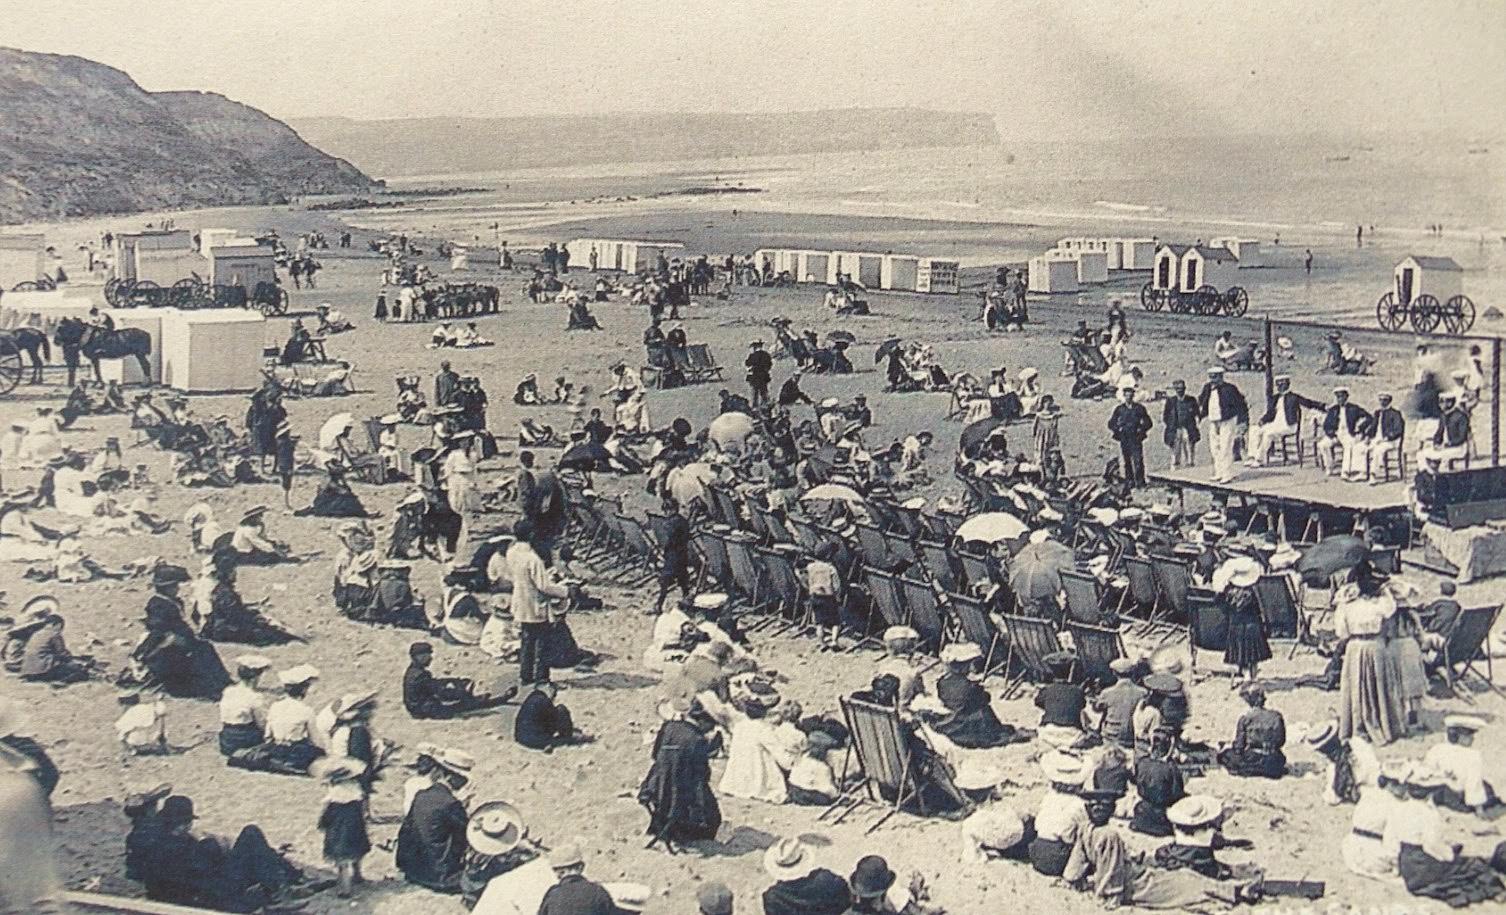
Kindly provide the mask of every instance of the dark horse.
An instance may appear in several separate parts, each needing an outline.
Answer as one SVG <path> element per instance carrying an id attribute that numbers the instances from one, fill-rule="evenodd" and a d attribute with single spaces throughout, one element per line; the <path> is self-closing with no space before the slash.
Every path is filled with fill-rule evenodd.
<path id="1" fill-rule="evenodd" d="M 32 368 L 31 384 L 40 384 L 43 380 L 43 367 L 51 358 L 50 345 L 45 331 L 31 327 L 17 327 L 8 332 L 17 349 L 24 351 L 29 355 Z"/>
<path id="2" fill-rule="evenodd" d="M 100 366 L 100 359 L 133 357 L 137 360 L 144 378 L 151 379 L 151 368 L 147 357 L 152 350 L 151 335 L 146 331 L 135 328 L 123 328 L 112 330 L 88 324 L 77 318 L 65 318 L 59 323 L 55 335 L 55 341 L 66 350 L 75 348 L 91 363 L 97 383 L 103 384 Z"/>

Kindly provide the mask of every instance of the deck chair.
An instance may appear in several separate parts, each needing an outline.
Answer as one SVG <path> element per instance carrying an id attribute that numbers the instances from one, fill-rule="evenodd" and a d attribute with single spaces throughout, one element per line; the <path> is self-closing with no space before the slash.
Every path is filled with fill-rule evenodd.
<path id="1" fill-rule="evenodd" d="M 702 381 L 721 380 L 723 376 L 723 370 L 716 361 L 707 344 L 701 343 L 689 344 L 686 350 L 686 356 L 696 379 Z"/>
<path id="2" fill-rule="evenodd" d="M 804 586 L 789 557 L 776 550 L 754 546 L 754 557 L 759 564 L 763 580 L 768 586 L 773 603 L 772 611 L 775 631 L 783 632 L 794 626 L 805 627 L 808 623 L 809 603 L 805 596 Z"/>
<path id="3" fill-rule="evenodd" d="M 951 563 L 951 556 L 942 543 L 922 539 L 917 542 L 922 564 L 927 574 L 941 585 L 946 591 L 953 592 L 958 590 L 959 578 Z"/>
<path id="4" fill-rule="evenodd" d="M 892 570 L 896 564 L 894 558 L 890 556 L 887 541 L 879 527 L 870 524 L 858 523 L 856 527 L 858 550 L 865 566 L 888 571 Z"/>
<path id="5" fill-rule="evenodd" d="M 1463 609 L 1448 632 L 1440 653 L 1441 667 L 1451 692 L 1473 703 L 1472 697 L 1460 690 L 1460 686 L 1471 673 L 1481 678 L 1489 688 L 1499 695 L 1506 696 L 1493 682 L 1493 666 L 1491 657 L 1485 643 L 1501 612 L 1501 605 Z M 1483 659 L 1487 672 L 1482 675 L 1474 666 Z"/>
<path id="6" fill-rule="evenodd" d="M 979 584 L 985 582 L 994 582 L 1001 579 L 996 573 L 993 561 L 988 555 L 974 553 L 964 550 L 958 550 L 954 554 L 959 561 L 963 571 L 963 576 L 969 589 L 973 589 Z"/>
<path id="7" fill-rule="evenodd" d="M 752 536 L 743 532 L 734 532 L 724 540 L 728 557 L 732 587 L 745 603 L 747 611 L 760 612 L 767 604 L 768 595 L 758 566 L 754 561 Z"/>
<path id="8" fill-rule="evenodd" d="M 1298 640 L 1300 633 L 1300 616 L 1290 581 L 1285 575 L 1262 575 L 1253 588 L 1269 638 Z"/>
<path id="9" fill-rule="evenodd" d="M 706 490 L 711 498 L 716 504 L 716 513 L 723 523 L 740 530 L 744 526 L 744 521 L 739 510 L 735 499 L 731 492 L 722 487 L 714 486 L 707 486 Z"/>
<path id="10" fill-rule="evenodd" d="M 635 567 L 641 573 L 640 577 L 656 577 L 663 563 L 658 547 L 650 538 L 642 523 L 637 519 L 620 515 L 616 520 L 622 535 L 624 549 L 631 567 Z"/>
<path id="11" fill-rule="evenodd" d="M 697 591 L 709 589 L 725 592 L 728 588 L 731 577 L 730 561 L 723 534 L 712 530 L 703 530 L 696 532 L 692 542 L 693 546 L 701 556 L 701 570 L 696 586 Z"/>
<path id="12" fill-rule="evenodd" d="M 903 530 L 903 523 L 899 520 L 897 505 L 888 501 L 873 500 L 867 503 L 867 507 L 874 522 L 880 530 L 885 532 Z"/>
<path id="13" fill-rule="evenodd" d="M 1173 557 L 1152 555 L 1150 559 L 1154 573 L 1158 593 L 1161 599 L 1161 613 L 1175 622 L 1179 623 L 1188 620 L 1187 596 L 1191 586 L 1191 571 L 1182 560 Z"/>
<path id="14" fill-rule="evenodd" d="M 818 547 L 822 539 L 820 533 L 812 523 L 806 520 L 788 516 L 784 521 L 793 538 L 793 542 L 807 552 L 813 553 Z"/>
<path id="15" fill-rule="evenodd" d="M 1069 621 L 1087 624 L 1091 626 L 1101 626 L 1110 623 L 1109 619 L 1102 609 L 1102 594 L 1099 582 L 1091 575 L 1077 571 L 1063 570 L 1060 575 L 1063 591 L 1066 597 L 1066 616 Z"/>
<path id="16" fill-rule="evenodd" d="M 884 534 L 885 544 L 892 561 L 898 565 L 902 563 L 905 567 L 919 565 L 921 561 L 920 556 L 908 534 L 895 531 L 889 531 Z"/>
<path id="17" fill-rule="evenodd" d="M 1050 679 L 1051 669 L 1044 659 L 1049 655 L 1062 650 L 1056 628 L 1050 620 L 1006 614 L 1001 616 L 1009 654 L 1005 665 L 1011 670 L 1018 669 L 1006 688 L 1005 698 L 1010 698 L 1017 694 L 1023 681 L 1044 682 Z"/>
<path id="18" fill-rule="evenodd" d="M 1127 556 L 1124 560 L 1124 571 L 1130 585 L 1125 589 L 1121 602 L 1121 611 L 1129 610 L 1147 620 L 1154 619 L 1160 603 L 1160 598 L 1153 567 L 1150 561 L 1139 557 Z"/>
<path id="19" fill-rule="evenodd" d="M 933 514 L 924 514 L 920 516 L 922 521 L 936 539 L 943 543 L 949 543 L 965 519 L 959 515 L 943 511 L 939 511 Z"/>
<path id="20" fill-rule="evenodd" d="M 925 814 L 918 755 L 909 733 L 895 709 L 843 696 L 840 702 L 851 737 L 839 782 L 845 783 L 854 756 L 861 774 L 858 781 L 845 789 L 840 797 L 817 817 L 838 824 L 855 810 L 870 805 L 885 810 L 884 814 L 866 830 L 869 834 L 884 824 L 894 813 L 913 806 Z"/>
<path id="21" fill-rule="evenodd" d="M 895 530 L 905 535 L 908 539 L 913 540 L 923 536 L 927 533 L 927 528 L 918 509 L 908 509 L 898 505 L 895 509 L 895 514 L 900 526 Z"/>
<path id="22" fill-rule="evenodd" d="M 780 515 L 765 508 L 760 508 L 762 519 L 772 542 L 799 545 L 784 520 Z"/>
<path id="23" fill-rule="evenodd" d="M 919 633 L 921 647 L 931 652 L 938 652 L 947 640 L 947 634 L 945 620 L 939 605 L 937 594 L 930 583 L 916 578 L 902 577 L 898 579 L 904 604 L 909 613 L 909 625 Z"/>
<path id="24" fill-rule="evenodd" d="M 868 592 L 874 608 L 887 626 L 909 626 L 909 614 L 905 606 L 903 596 L 896 576 L 878 569 L 865 567 L 863 573 Z"/>
<path id="25" fill-rule="evenodd" d="M 1187 609 L 1190 658 L 1190 669 L 1196 671 L 1199 650 L 1215 652 L 1221 655 L 1227 648 L 1228 613 L 1211 595 L 1197 593 L 1189 595 Z"/>
<path id="26" fill-rule="evenodd" d="M 1072 636 L 1077 655 L 1076 668 L 1079 679 L 1100 684 L 1112 682 L 1113 676 L 1110 665 L 1115 659 L 1126 656 L 1119 629 L 1069 621 L 1066 626 Z"/>
<path id="27" fill-rule="evenodd" d="M 948 593 L 947 605 L 957 622 L 959 630 L 965 639 L 978 645 L 984 652 L 982 675 L 986 677 L 1007 665 L 1007 654 L 1001 658 L 998 651 L 999 644 L 1003 639 L 1003 635 L 981 600 L 958 593 Z"/>
<path id="28" fill-rule="evenodd" d="M 773 541 L 760 506 L 755 505 L 750 501 L 745 504 L 748 510 L 746 514 L 746 528 L 758 538 L 761 543 L 767 544 Z"/>

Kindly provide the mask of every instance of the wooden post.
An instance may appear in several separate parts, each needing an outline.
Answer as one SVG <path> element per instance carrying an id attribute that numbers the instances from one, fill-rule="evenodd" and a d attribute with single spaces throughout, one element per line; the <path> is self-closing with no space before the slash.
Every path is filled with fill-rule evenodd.
<path id="1" fill-rule="evenodd" d="M 1493 355 L 1492 380 L 1491 448 L 1492 466 L 1499 466 L 1500 460 L 1502 369 L 1503 341 L 1499 336 L 1492 340 Z"/>
<path id="2" fill-rule="evenodd" d="M 1265 369 L 1265 393 L 1268 401 L 1272 395 L 1274 390 L 1274 342 L 1273 323 L 1268 314 L 1263 320 L 1264 328 L 1264 347 L 1267 355 Z"/>

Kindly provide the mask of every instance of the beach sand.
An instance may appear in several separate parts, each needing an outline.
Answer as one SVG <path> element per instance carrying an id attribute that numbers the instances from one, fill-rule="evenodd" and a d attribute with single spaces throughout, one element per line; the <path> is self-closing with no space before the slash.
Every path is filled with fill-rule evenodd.
<path id="1" fill-rule="evenodd" d="M 649 763 L 656 683 L 637 663 L 652 623 L 640 612 L 652 593 L 592 582 L 608 609 L 573 621 L 580 644 L 608 655 L 595 674 L 562 673 L 562 696 L 594 743 L 541 755 L 522 750 L 488 717 L 448 723 L 412 722 L 401 707 L 399 681 L 413 633 L 365 627 L 340 618 L 328 598 L 337 522 L 282 514 L 275 484 L 213 492 L 157 485 L 159 511 L 176 520 L 192 502 L 207 498 L 224 524 L 255 503 L 274 505 L 268 530 L 306 557 L 301 566 L 243 569 L 239 589 L 307 636 L 310 644 L 267 649 L 279 670 L 308 660 L 323 670 L 312 699 L 318 706 L 357 687 L 380 688 L 376 733 L 410 748 L 422 740 L 460 747 L 477 755 L 477 796 L 509 799 L 522 810 L 535 837 L 548 844 L 583 835 L 590 877 L 652 884 L 654 915 L 691 912 L 698 882 L 721 879 L 736 890 L 739 911 L 755 912 L 764 886 L 760 850 L 781 836 L 813 834 L 822 863 L 844 876 L 861 855 L 882 852 L 900 874 L 921 873 L 949 913 L 982 913 L 1021 893 L 1053 913 L 1099 912 L 1099 905 L 1015 864 L 960 865 L 957 825 L 899 815 L 871 836 L 862 815 L 834 828 L 815 822 L 815 810 L 722 799 L 725 827 L 711 853 L 669 857 L 642 849 L 646 817 L 633 798 Z M 956 489 L 949 470 L 959 424 L 945 422 L 946 394 L 884 395 L 872 347 L 891 335 L 931 343 L 949 372 L 1035 366 L 1067 412 L 1061 428 L 1070 473 L 1095 475 L 1116 452 L 1103 429 L 1112 403 L 1070 401 L 1058 344 L 1080 317 L 1099 324 L 1108 290 L 1081 301 L 1032 301 L 1033 324 L 1027 333 L 987 336 L 976 321 L 977 299 L 873 293 L 873 318 L 835 320 L 822 311 L 819 287 L 738 292 L 731 301 L 692 305 L 684 317 L 690 340 L 709 343 L 733 390 L 743 390 L 741 363 L 750 338 L 772 339 L 768 319 L 787 315 L 798 329 L 851 330 L 858 375 L 806 380 L 811 397 L 867 395 L 876 415 L 870 447 L 924 428 L 937 434 L 928 499 Z M 54 801 L 69 885 L 130 895 L 141 890 L 123 877 L 121 797 L 164 780 L 196 798 L 202 829 L 226 835 L 256 821 L 303 866 L 319 867 L 320 834 L 313 828 L 323 790 L 315 782 L 228 769 L 213 744 L 218 720 L 213 704 L 171 702 L 169 736 L 183 754 L 121 762 L 109 732 L 118 709 L 109 684 L 97 682 L 53 690 L 7 680 L 5 692 L 22 700 L 31 727 L 65 772 Z M 562 428 L 569 421 L 562 408 L 518 409 L 509 396 L 523 373 L 561 374 L 601 392 L 614 359 L 639 360 L 645 313 L 618 302 L 595 306 L 604 332 L 565 334 L 562 306 L 528 304 L 519 291 L 525 276 L 479 271 L 456 278 L 500 283 L 504 313 L 477 322 L 497 347 L 439 353 L 426 349 L 429 325 L 378 325 L 369 318 L 382 264 L 358 236 L 352 252 L 321 252 L 320 289 L 291 293 L 296 313 L 328 300 L 357 322 L 357 330 L 328 340 L 329 355 L 354 361 L 359 394 L 339 399 L 290 401 L 293 427 L 308 441 L 335 411 L 373 417 L 392 409 L 395 374 L 417 373 L 428 383 L 442 357 L 482 379 L 491 397 L 490 426 L 515 451 L 514 429 L 525 415 Z M 1358 907 L 1402 904 L 1410 911 L 1445 910 L 1348 873 L 1334 851 L 1349 828 L 1348 809 L 1323 807 L 1315 757 L 1294 745 L 1288 751 L 1298 775 L 1283 781 L 1235 780 L 1218 770 L 1191 782 L 1188 790 L 1221 795 L 1236 808 L 1226 832 L 1254 840 L 1254 850 L 1226 852 L 1229 861 L 1259 863 L 1270 877 L 1327 881 L 1329 902 Z M 1131 356 L 1155 389 L 1180 376 L 1196 389 L 1220 329 L 1256 337 L 1258 322 L 1144 314 L 1130 304 Z M 119 670 L 138 631 L 148 585 L 137 579 L 60 588 L 70 644 Z M 781 692 L 812 712 L 836 710 L 836 696 L 868 683 L 875 655 L 861 653 L 839 659 L 815 653 L 811 641 L 754 638 L 758 654 L 782 676 Z M 378 849 L 365 862 L 371 884 L 351 903 L 320 896 L 307 912 L 451 913 L 459 903 L 399 883 L 390 852 Z M 1291 728 L 1332 715 L 1335 695 L 1291 688 L 1292 677 L 1321 670 L 1323 658 L 1276 643 L 1276 659 L 1261 670 Z M 1193 684 L 1193 739 L 1227 741 L 1241 708 L 1218 659 L 1204 654 Z M 1380 358 L 1374 376 L 1349 380 L 1357 403 L 1372 405 L 1377 390 L 1403 391 L 1411 382 L 1411 337 L 1356 331 L 1352 342 Z M 285 237 L 315 228 L 332 235 L 339 222 L 329 215 L 280 208 L 179 214 L 179 226 L 277 227 Z M 714 237 L 745 246 L 763 233 L 838 238 L 846 226 L 873 242 L 926 227 L 827 222 L 748 214 L 750 229 Z M 111 565 L 148 554 L 192 566 L 182 525 L 160 539 L 115 537 L 88 544 L 93 558 Z M 698 429 L 714 415 L 715 383 L 651 394 L 650 407 L 657 426 L 683 415 Z M 1429 733 L 1381 750 L 1382 758 L 1419 757 L 1434 740 L 1444 710 L 1473 708 L 1499 720 L 1506 703 L 1485 693 L 1474 707 L 1457 700 L 1428 702 Z M 1318 375 L 1320 333 L 1290 329 L 1299 357 L 1288 366 L 1298 391 L 1324 400 L 1332 379 Z M 1031 813 L 1043 789 L 1031 744 L 1005 750 L 1013 804 Z M 74 449 L 96 449 L 108 434 L 133 442 L 125 418 L 86 418 L 64 440 Z M 513 675 L 474 652 L 440 646 L 435 668 L 472 676 Z M 376 789 L 372 812 L 391 818 L 400 810 L 403 768 L 390 768 Z M 60 403 L 65 391 L 22 387 L 6 404 L 4 414 L 28 418 L 34 405 Z M 599 481 L 636 512 L 648 506 L 642 476 Z M 386 517 L 407 488 L 355 485 L 366 506 Z M 26 582 L 14 564 L 2 570 L 10 607 L 53 588 Z M 644 220 L 634 235 L 705 225 L 688 210 Z M 1031 726 L 1037 718 L 1029 694 L 995 704 L 1004 721 Z M 197 414 L 244 416 L 245 397 L 194 398 Z M 132 446 L 126 460 L 144 462 L 158 483 L 169 477 L 166 455 Z M 433 600 L 441 593 L 436 567 L 425 562 L 414 569 L 415 585 Z M 1468 605 L 1502 599 L 1500 580 L 1463 588 Z M 1487 760 L 1506 752 L 1506 731 L 1493 727 L 1479 736 Z M 67 224 L 83 238 L 103 225 L 126 229 L 151 217 Z M 487 486 L 511 476 L 511 456 L 483 467 Z M 1456 832 L 1471 853 L 1486 853 L 1500 839 Z M 1235 378 L 1254 403 L 1261 399 L 1260 375 Z M 395 820 L 371 827 L 375 842 L 391 842 L 398 828 Z M 1153 467 L 1167 461 L 1156 430 L 1146 448 Z M 588 224 L 554 224 L 543 237 L 563 239 Z M 294 505 L 310 500 L 316 480 L 300 477 Z M 268 322 L 268 343 L 281 343 L 288 320 Z M 631 229 L 626 222 L 597 224 L 591 235 Z M 1035 230 L 1021 229 L 1021 250 L 1036 244 Z M 1028 440 L 1028 426 L 1010 436 L 1017 449 Z M 26 481 L 24 474 L 6 473 L 7 489 Z M 775 365 L 776 384 L 790 369 L 783 359 Z"/>

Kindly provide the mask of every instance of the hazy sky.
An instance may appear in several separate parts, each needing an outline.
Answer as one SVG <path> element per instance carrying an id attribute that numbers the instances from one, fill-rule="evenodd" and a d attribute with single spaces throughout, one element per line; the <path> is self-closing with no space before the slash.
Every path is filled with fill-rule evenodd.
<path id="1" fill-rule="evenodd" d="M 909 105 L 1008 113 L 1009 133 L 1061 137 L 1102 130 L 1151 136 L 1168 132 L 1451 129 L 1479 135 L 1506 134 L 1506 0 L 1000 0 L 944 3 L 921 0 L 758 2 L 397 0 L 135 0 L 2 0 L 0 45 L 86 56 L 124 69 L 147 89 L 210 89 L 284 117 L 331 114 L 365 118 L 428 115 L 495 116 L 635 110 L 770 110 L 857 106 Z"/>

